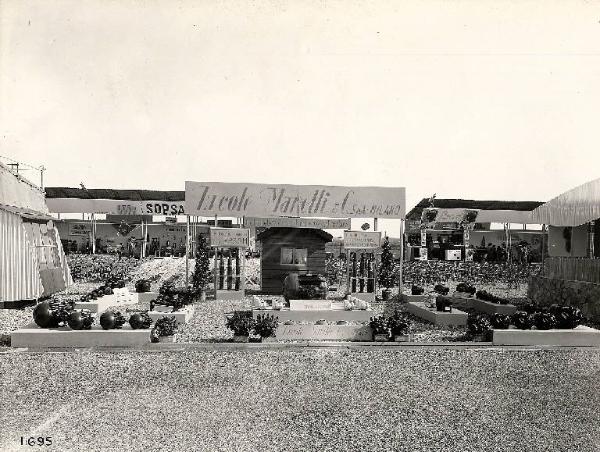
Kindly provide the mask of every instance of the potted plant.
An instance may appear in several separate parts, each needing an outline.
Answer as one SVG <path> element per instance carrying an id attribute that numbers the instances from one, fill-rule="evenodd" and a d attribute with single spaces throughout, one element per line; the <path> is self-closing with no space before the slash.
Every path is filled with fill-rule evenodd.
<path id="1" fill-rule="evenodd" d="M 211 278 L 210 265 L 209 248 L 205 238 L 201 235 L 199 235 L 195 258 L 195 266 L 192 278 L 192 284 L 195 295 L 199 297 L 202 302 L 206 301 L 206 291 L 210 282 Z"/>
<path id="2" fill-rule="evenodd" d="M 495 329 L 506 329 L 510 328 L 511 320 L 510 316 L 497 313 L 496 313 L 492 315 L 491 320 L 492 327 Z"/>
<path id="3" fill-rule="evenodd" d="M 442 295 L 448 295 L 449 291 L 449 288 L 443 285 L 439 284 L 438 284 L 434 286 L 434 291 L 439 294 Z"/>
<path id="4" fill-rule="evenodd" d="M 464 282 L 462 282 L 457 285 L 456 290 L 456 291 L 461 293 L 467 296 L 471 297 L 475 294 L 477 290 L 476 289 L 472 284 Z"/>
<path id="5" fill-rule="evenodd" d="M 436 310 L 439 312 L 447 312 L 451 313 L 452 311 L 452 301 L 449 297 L 445 296 L 437 296 L 436 299 Z"/>
<path id="6" fill-rule="evenodd" d="M 124 324 L 125 324 L 126 320 L 122 314 L 118 311 L 114 312 L 110 311 L 105 311 L 100 317 L 100 323 L 101 327 L 105 330 L 114 329 L 121 329 Z"/>
<path id="7" fill-rule="evenodd" d="M 256 319 L 254 325 L 253 329 L 254 333 L 260 336 L 263 341 L 268 338 L 275 337 L 278 324 L 278 317 L 268 314 L 259 314 Z"/>
<path id="8" fill-rule="evenodd" d="M 385 342 L 389 340 L 389 331 L 388 322 L 386 318 L 382 315 L 376 316 L 370 318 L 369 326 L 371 327 L 373 333 L 374 341 Z"/>
<path id="9" fill-rule="evenodd" d="M 389 238 L 386 236 L 382 245 L 382 253 L 381 255 L 378 273 L 378 282 L 380 286 L 385 287 L 382 291 L 382 299 L 387 302 L 391 297 L 391 288 L 394 284 L 396 275 L 393 255 L 391 249 Z"/>
<path id="10" fill-rule="evenodd" d="M 155 324 L 151 332 L 151 342 L 176 342 L 176 332 L 178 327 L 176 319 L 174 316 L 166 316 L 158 319 Z"/>
<path id="11" fill-rule="evenodd" d="M 131 315 L 129 319 L 129 323 L 132 329 L 149 329 L 152 323 L 152 319 L 147 312 L 139 312 Z"/>
<path id="12" fill-rule="evenodd" d="M 226 324 L 227 328 L 233 331 L 234 335 L 233 340 L 235 342 L 249 342 L 249 335 L 254 326 L 255 322 L 253 318 L 251 312 L 247 312 L 235 311 L 231 316 L 227 317 Z"/>
<path id="13" fill-rule="evenodd" d="M 412 285 L 411 290 L 411 295 L 423 295 L 424 293 L 424 288 L 420 286 L 416 285 Z"/>
<path id="14" fill-rule="evenodd" d="M 410 341 L 410 335 L 408 334 L 409 324 L 408 319 L 396 311 L 393 316 L 389 318 L 388 323 L 388 327 L 395 342 L 406 342 Z"/>
<path id="15" fill-rule="evenodd" d="M 475 342 L 491 341 L 491 324 L 487 316 L 479 314 L 481 315 L 469 315 L 467 324 L 467 328 L 468 332 Z"/>
<path id="16" fill-rule="evenodd" d="M 525 311 L 518 311 L 512 315 L 511 319 L 511 323 L 518 329 L 525 330 L 530 329 L 533 324 L 532 315 Z"/>
<path id="17" fill-rule="evenodd" d="M 145 279 L 141 279 L 136 281 L 135 285 L 135 289 L 136 293 L 145 293 L 150 292 L 151 288 L 151 284 L 149 280 Z"/>
<path id="18" fill-rule="evenodd" d="M 556 328 L 563 329 L 572 329 L 576 327 L 585 319 L 579 308 L 572 306 L 568 306 L 552 305 L 549 310 L 554 316 L 556 320 Z"/>

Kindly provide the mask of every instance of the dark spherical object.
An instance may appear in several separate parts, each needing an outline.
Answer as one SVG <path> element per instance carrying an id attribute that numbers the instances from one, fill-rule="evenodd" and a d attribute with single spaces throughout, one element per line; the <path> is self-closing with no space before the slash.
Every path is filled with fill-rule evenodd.
<path id="1" fill-rule="evenodd" d="M 115 316 L 113 312 L 109 311 L 105 311 L 100 317 L 100 323 L 101 327 L 105 330 L 114 329 L 116 325 Z"/>
<path id="2" fill-rule="evenodd" d="M 34 308 L 33 313 L 34 322 L 42 328 L 48 328 L 54 325 L 54 316 L 52 311 L 48 302 L 41 302 Z"/>
<path id="3" fill-rule="evenodd" d="M 84 322 L 80 311 L 75 311 L 70 314 L 68 321 L 68 325 L 71 329 L 75 330 L 79 330 L 83 328 Z"/>
<path id="4" fill-rule="evenodd" d="M 142 316 L 141 315 L 136 313 L 131 316 L 129 320 L 129 323 L 132 329 L 138 329 L 142 328 L 143 322 Z"/>

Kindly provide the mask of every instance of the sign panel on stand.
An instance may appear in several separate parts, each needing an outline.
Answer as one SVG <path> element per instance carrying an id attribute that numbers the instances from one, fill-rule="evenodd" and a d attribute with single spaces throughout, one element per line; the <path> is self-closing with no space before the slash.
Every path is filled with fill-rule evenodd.
<path id="1" fill-rule="evenodd" d="M 210 227 L 210 246 L 215 248 L 214 265 L 214 277 L 215 299 L 225 299 L 236 300 L 245 297 L 245 259 L 241 250 L 249 248 L 250 242 L 250 230 L 239 228 L 226 228 Z M 226 259 L 222 251 L 219 257 L 218 248 L 237 248 L 235 257 L 229 254 Z M 235 262 L 235 274 L 233 267 Z"/>

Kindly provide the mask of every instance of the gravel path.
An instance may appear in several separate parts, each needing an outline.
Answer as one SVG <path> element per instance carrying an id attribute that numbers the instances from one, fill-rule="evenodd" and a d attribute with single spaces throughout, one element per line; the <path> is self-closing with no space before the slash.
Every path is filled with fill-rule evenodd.
<path id="1" fill-rule="evenodd" d="M 458 350 L 352 350 L 334 349 L 229 351 L 187 350 L 164 352 L 110 352 L 0 353 L 0 407 L 0 450 L 22 450 L 17 447 L 20 436 L 52 436 L 54 445 L 43 450 L 105 450 L 294 451 L 394 450 L 399 451 L 600 451 L 600 350 L 504 350 L 500 349 Z"/>

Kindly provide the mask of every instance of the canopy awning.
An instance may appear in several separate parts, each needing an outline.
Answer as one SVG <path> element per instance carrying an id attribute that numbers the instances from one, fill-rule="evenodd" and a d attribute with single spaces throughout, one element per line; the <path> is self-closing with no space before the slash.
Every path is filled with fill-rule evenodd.
<path id="1" fill-rule="evenodd" d="M 23 219 L 35 222 L 41 222 L 45 223 L 54 219 L 52 216 L 39 212 L 30 209 L 11 206 L 4 204 L 0 203 L 0 209 L 21 216 Z"/>
<path id="2" fill-rule="evenodd" d="M 540 224 L 546 224 L 554 226 L 578 226 L 600 218 L 600 178 L 594 180 L 579 186 L 560 195 L 540 206 L 533 211 L 533 219 Z"/>
<path id="3" fill-rule="evenodd" d="M 538 224 L 538 222 L 533 219 L 532 211 L 497 210 L 482 210 L 478 212 L 477 221 L 479 223 L 507 223 L 530 224 Z"/>

